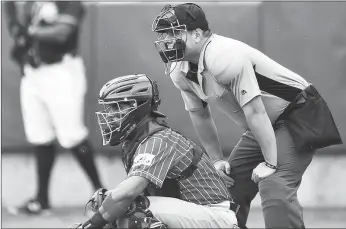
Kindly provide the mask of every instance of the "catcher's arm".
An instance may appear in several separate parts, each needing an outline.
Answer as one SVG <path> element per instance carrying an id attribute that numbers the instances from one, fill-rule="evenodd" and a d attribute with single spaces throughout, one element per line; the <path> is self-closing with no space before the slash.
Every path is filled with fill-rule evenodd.
<path id="1" fill-rule="evenodd" d="M 90 219 L 85 222 L 80 226 L 83 228 L 101 228 L 105 226 L 108 222 L 113 222 L 124 214 L 136 198 L 139 195 L 143 192 L 150 182 L 149 180 L 143 177 L 137 176 L 131 176 L 119 184 L 115 189 L 107 191 L 106 196 L 100 207 Z"/>

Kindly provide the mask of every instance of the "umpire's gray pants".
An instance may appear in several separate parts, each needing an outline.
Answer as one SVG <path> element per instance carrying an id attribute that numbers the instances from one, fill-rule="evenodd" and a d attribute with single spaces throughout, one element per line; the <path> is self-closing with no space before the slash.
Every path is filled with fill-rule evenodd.
<path id="1" fill-rule="evenodd" d="M 174 198 L 164 197 L 159 197 L 149 196 L 150 204 L 149 208 L 152 212 L 155 217 L 162 222 L 169 228 L 237 228 L 237 221 L 234 211 L 229 210 L 230 202 L 228 201 L 219 204 L 209 205 L 199 205 L 185 201 Z"/>
<path id="2" fill-rule="evenodd" d="M 250 131 L 245 132 L 229 157 L 229 161 L 231 165 L 231 177 L 235 180 L 235 184 L 230 190 L 235 202 L 241 205 L 237 215 L 239 226 L 245 228 L 251 202 L 259 191 L 266 228 L 304 228 L 302 208 L 299 203 L 297 197 L 297 191 L 300 185 L 303 174 L 313 158 L 314 151 L 297 153 L 290 134 L 284 124 L 280 124 L 274 128 L 277 142 L 277 152 L 278 168 L 275 173 L 256 184 L 251 179 L 251 175 L 253 170 L 258 164 L 264 160 L 258 143 Z"/>

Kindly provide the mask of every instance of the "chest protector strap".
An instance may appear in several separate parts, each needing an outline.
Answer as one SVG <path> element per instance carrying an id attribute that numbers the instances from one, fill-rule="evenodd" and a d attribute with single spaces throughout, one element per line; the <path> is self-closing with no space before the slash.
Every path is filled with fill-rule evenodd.
<path id="1" fill-rule="evenodd" d="M 152 117 L 148 117 L 144 119 L 143 119 L 142 123 L 140 123 L 137 131 L 143 133 L 139 136 L 134 138 L 133 140 L 129 141 L 122 145 L 122 157 L 123 163 L 125 167 L 126 173 L 130 173 L 129 172 L 132 166 L 133 161 L 133 157 L 139 145 L 146 139 L 157 132 L 165 129 L 168 128 L 167 124 L 163 123 L 165 122 L 160 123 Z M 150 124 L 149 126 L 149 121 L 153 121 L 151 126 Z"/>
<path id="2" fill-rule="evenodd" d="M 145 195 L 150 196 L 160 196 L 176 198 L 181 199 L 180 192 L 180 186 L 179 181 L 182 180 L 186 179 L 191 176 L 198 167 L 197 165 L 201 159 L 204 152 L 200 147 L 193 143 L 192 142 L 193 146 L 191 148 L 193 155 L 193 157 L 190 164 L 186 169 L 181 172 L 179 176 L 172 178 L 167 178 L 165 179 L 161 188 L 159 188 L 155 185 L 151 183 L 148 187 L 145 192 Z"/>

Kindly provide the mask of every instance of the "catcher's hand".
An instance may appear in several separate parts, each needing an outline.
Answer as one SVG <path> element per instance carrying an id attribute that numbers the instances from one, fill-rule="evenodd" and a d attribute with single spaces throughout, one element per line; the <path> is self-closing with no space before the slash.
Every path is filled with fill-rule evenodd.
<path id="1" fill-rule="evenodd" d="M 91 198 L 87 203 L 87 206 L 91 201 L 91 209 L 94 213 L 95 212 L 99 209 L 102 204 L 102 203 L 108 194 L 107 192 L 108 190 L 104 188 L 100 188 L 95 192 Z"/>
<path id="2" fill-rule="evenodd" d="M 213 164 L 221 178 L 223 179 L 228 188 L 233 186 L 234 185 L 234 181 L 230 176 L 231 168 L 229 162 L 222 160 L 217 160 L 213 162 Z"/>

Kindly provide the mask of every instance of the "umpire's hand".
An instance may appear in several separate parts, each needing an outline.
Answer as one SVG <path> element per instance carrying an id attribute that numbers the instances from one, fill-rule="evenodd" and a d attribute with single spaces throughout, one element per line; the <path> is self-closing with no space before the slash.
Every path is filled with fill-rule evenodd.
<path id="1" fill-rule="evenodd" d="M 252 176 L 252 180 L 256 183 L 257 183 L 267 177 L 272 174 L 276 171 L 276 169 L 268 167 L 265 162 L 261 162 L 253 171 Z"/>
<path id="2" fill-rule="evenodd" d="M 231 169 L 230 165 L 227 161 L 221 160 L 217 160 L 216 162 L 215 160 L 213 164 L 217 171 L 221 177 L 225 182 L 228 188 L 234 185 L 234 180 L 229 176 L 231 171 Z"/>

